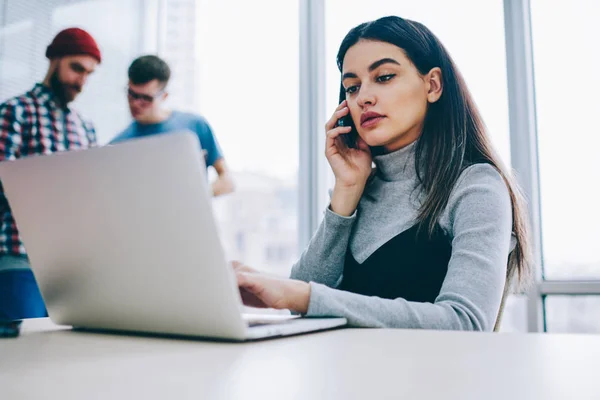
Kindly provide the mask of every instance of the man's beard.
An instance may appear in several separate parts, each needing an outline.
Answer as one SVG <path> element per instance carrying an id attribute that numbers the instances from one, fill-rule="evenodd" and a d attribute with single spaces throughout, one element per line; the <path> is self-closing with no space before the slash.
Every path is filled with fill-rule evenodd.
<path id="1" fill-rule="evenodd" d="M 79 86 L 73 85 L 67 85 L 61 82 L 58 74 L 58 70 L 55 70 L 52 75 L 50 79 L 50 87 L 53 92 L 58 98 L 63 105 L 66 105 L 74 100 L 76 96 L 67 90 L 70 88 L 75 89 L 78 93 L 82 90 Z"/>

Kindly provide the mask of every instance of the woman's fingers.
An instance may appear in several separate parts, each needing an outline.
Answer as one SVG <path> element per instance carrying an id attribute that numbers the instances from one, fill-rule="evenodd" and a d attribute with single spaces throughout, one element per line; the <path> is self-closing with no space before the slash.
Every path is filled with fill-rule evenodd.
<path id="1" fill-rule="evenodd" d="M 254 294 L 250 292 L 246 289 L 242 287 L 239 288 L 239 289 L 243 304 L 247 306 L 258 308 L 267 308 L 267 305 Z"/>
<path id="2" fill-rule="evenodd" d="M 329 120 L 325 123 L 325 128 L 326 133 L 335 127 L 338 120 L 339 119 L 344 116 L 348 114 L 348 112 L 347 103 L 345 99 L 336 109 Z"/>
<path id="3" fill-rule="evenodd" d="M 237 270 L 236 273 L 236 278 L 238 286 L 246 288 L 251 291 L 252 285 L 252 280 L 249 276 L 248 272 L 239 270 Z"/>
<path id="4" fill-rule="evenodd" d="M 245 272 L 249 272 L 253 273 L 258 272 L 258 271 L 246 265 L 241 262 L 235 260 L 230 262 L 235 272 L 236 271 Z"/>
<path id="5" fill-rule="evenodd" d="M 327 141 L 332 140 L 339 136 L 339 135 L 348 133 L 350 132 L 352 128 L 350 127 L 343 126 L 339 126 L 327 132 Z"/>
<path id="6" fill-rule="evenodd" d="M 267 305 L 260 296 L 263 291 L 263 289 L 258 276 L 254 274 L 240 271 L 236 271 L 236 275 L 238 286 L 243 303 L 248 306 L 255 307 L 264 308 L 269 306 Z"/>

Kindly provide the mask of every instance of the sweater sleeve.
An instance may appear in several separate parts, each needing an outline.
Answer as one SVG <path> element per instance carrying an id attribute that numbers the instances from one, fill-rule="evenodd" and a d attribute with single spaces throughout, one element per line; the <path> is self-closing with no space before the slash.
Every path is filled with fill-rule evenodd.
<path id="1" fill-rule="evenodd" d="M 452 240 L 452 251 L 447 274 L 439 294 L 434 303 L 411 302 L 401 298 L 385 299 L 361 295 L 334 289 L 316 282 L 311 282 L 311 294 L 307 315 L 346 317 L 350 325 L 360 327 L 410 328 L 491 331 L 494 326 L 503 293 L 512 229 L 512 209 L 508 189 L 499 173 L 491 166 L 484 164 L 475 164 L 464 171 L 451 194 L 448 205 L 440 220 L 442 226 L 446 225 Z"/>
<path id="2" fill-rule="evenodd" d="M 325 212 L 325 216 L 309 244 L 302 254 L 298 262 L 293 266 L 290 278 L 301 280 L 308 282 L 316 282 L 331 287 L 337 287 L 341 282 L 344 265 L 345 256 L 352 228 L 357 217 L 357 212 L 348 217 L 343 217 L 335 213 L 328 207 Z"/>

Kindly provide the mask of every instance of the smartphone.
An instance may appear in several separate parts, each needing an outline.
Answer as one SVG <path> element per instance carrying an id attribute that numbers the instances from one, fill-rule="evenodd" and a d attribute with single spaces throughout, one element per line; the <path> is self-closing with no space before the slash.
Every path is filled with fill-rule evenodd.
<path id="1" fill-rule="evenodd" d="M 341 135 L 342 140 L 347 147 L 352 148 L 356 148 L 357 132 L 352 120 L 351 116 L 349 114 L 337 120 L 337 126 L 348 126 L 352 128 L 351 131 L 345 134 Z"/>
<path id="2" fill-rule="evenodd" d="M 341 135 L 343 143 L 349 148 L 356 148 L 356 143 L 358 135 L 356 128 L 349 113 L 348 114 L 339 119 L 336 124 L 338 126 L 348 126 L 352 128 L 351 131 L 345 134 Z M 340 83 L 339 98 L 339 104 L 346 99 L 346 92 L 344 88 L 342 83 Z"/>

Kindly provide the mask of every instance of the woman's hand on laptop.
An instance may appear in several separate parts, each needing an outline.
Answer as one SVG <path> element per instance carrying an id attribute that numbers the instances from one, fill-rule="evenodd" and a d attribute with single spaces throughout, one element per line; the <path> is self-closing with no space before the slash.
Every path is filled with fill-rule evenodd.
<path id="1" fill-rule="evenodd" d="M 287 278 L 284 276 L 275 274 L 257 270 L 257 269 L 252 268 L 238 261 L 231 261 L 231 265 L 236 273 L 239 272 L 243 272 L 259 274 L 266 276 L 277 278 Z"/>
<path id="2" fill-rule="evenodd" d="M 231 265 L 236 273 L 238 272 L 259 273 L 261 272 L 248 266 L 239 261 L 233 260 L 232 262 L 231 260 Z"/>
<path id="3" fill-rule="evenodd" d="M 250 267 L 244 266 L 234 267 L 236 274 L 238 285 L 242 299 L 245 305 L 253 307 L 281 309 L 287 309 L 301 313 L 306 313 L 307 311 L 310 298 L 310 285 L 302 281 L 270 276 L 260 273 Z"/>

